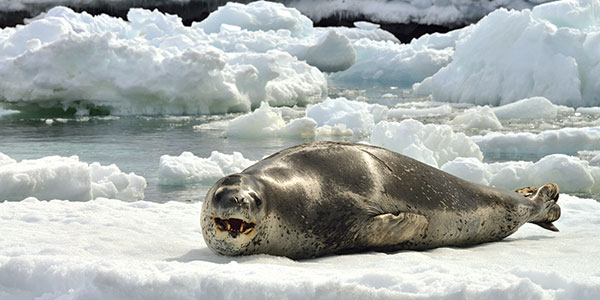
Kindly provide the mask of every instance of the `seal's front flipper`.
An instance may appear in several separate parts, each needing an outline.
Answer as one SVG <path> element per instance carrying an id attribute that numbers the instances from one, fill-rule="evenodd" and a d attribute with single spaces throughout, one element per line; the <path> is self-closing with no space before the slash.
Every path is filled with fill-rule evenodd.
<path id="1" fill-rule="evenodd" d="M 544 185 L 537 190 L 534 196 L 530 197 L 536 203 L 541 206 L 541 211 L 530 222 L 552 231 L 560 231 L 551 223 L 557 220 L 561 214 L 561 210 L 557 203 L 559 196 L 559 190 L 557 185 L 552 183 Z"/>
<path id="2" fill-rule="evenodd" d="M 403 212 L 396 215 L 389 213 L 377 215 L 371 218 L 364 231 L 363 232 L 363 238 L 365 238 L 368 245 L 374 247 L 383 247 L 396 245 L 407 241 L 419 234 L 423 234 L 429 222 L 425 216 L 412 213 L 403 213 Z"/>

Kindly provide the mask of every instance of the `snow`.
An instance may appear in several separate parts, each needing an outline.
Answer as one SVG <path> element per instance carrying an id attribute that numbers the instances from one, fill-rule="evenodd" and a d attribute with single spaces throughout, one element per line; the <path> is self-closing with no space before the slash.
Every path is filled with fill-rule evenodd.
<path id="1" fill-rule="evenodd" d="M 238 173 L 255 162 L 245 158 L 238 152 L 233 152 L 233 154 L 224 154 L 214 150 L 208 158 L 201 158 L 196 156 L 190 152 L 184 152 L 177 156 L 165 155 L 161 156 L 158 170 L 158 180 L 160 185 L 182 185 L 200 183 L 210 185 L 225 176 L 234 173 Z"/>
<path id="2" fill-rule="evenodd" d="M 0 200 L 21 200 L 27 197 L 35 197 L 46 200 L 57 199 L 66 199 L 78 201 L 85 201 L 99 197 L 107 197 L 130 201 L 143 199 L 146 182 L 144 178 L 133 173 L 124 173 L 114 164 L 103 166 L 96 162 L 90 164 L 80 161 L 77 156 L 66 157 L 54 156 L 49 156 L 38 159 L 17 161 L 0 152 Z"/>
<path id="3" fill-rule="evenodd" d="M 441 166 L 447 162 L 453 160 L 458 157 L 473 157 L 479 160 L 483 160 L 483 155 L 476 144 L 472 142 L 470 138 L 463 133 L 453 131 L 451 127 L 447 125 L 424 124 L 416 120 L 409 119 L 399 122 L 394 122 L 382 121 L 377 124 L 374 129 L 370 139 L 370 143 L 408 156 L 435 167 Z"/>
<path id="4" fill-rule="evenodd" d="M 404 251 L 388 254 L 371 252 L 360 254 L 334 256 L 301 261 L 265 255 L 242 257 L 224 257 L 213 254 L 205 247 L 198 220 L 202 203 L 169 202 L 162 204 L 140 201 L 131 203 L 101 198 L 87 202 L 45 201 L 29 198 L 23 201 L 0 203 L 0 226 L 4 234 L 0 244 L 0 299 L 117 299 L 121 298 L 170 299 L 224 298 L 231 299 L 303 299 L 326 298 L 345 299 L 368 298 L 372 299 L 425 298 L 448 299 L 465 298 L 484 299 L 500 299 L 516 297 L 523 299 L 594 299 L 600 291 L 600 279 L 598 272 L 600 235 L 596 227 L 600 224 L 600 204 L 593 200 L 561 195 L 562 216 L 555 224 L 562 232 L 553 233 L 532 225 L 526 225 L 505 241 L 464 248 L 440 248 L 428 251 Z"/>
<path id="5" fill-rule="evenodd" d="M 600 146 L 600 127 L 585 127 L 583 128 L 566 128 L 544 131 L 540 133 L 536 134 L 528 132 L 514 133 L 504 133 L 492 132 L 482 136 L 473 136 L 472 139 L 486 155 L 537 154 L 542 155 L 555 153 L 572 154 L 582 150 L 597 150 Z"/>

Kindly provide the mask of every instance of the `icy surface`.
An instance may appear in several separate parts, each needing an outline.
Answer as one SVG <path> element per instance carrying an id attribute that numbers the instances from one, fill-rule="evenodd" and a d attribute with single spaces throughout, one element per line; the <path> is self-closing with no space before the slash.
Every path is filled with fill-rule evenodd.
<path id="1" fill-rule="evenodd" d="M 213 254 L 204 245 L 198 219 L 202 203 L 189 204 L 177 202 L 161 204 L 140 201 L 132 203 L 105 199 L 77 203 L 66 201 L 39 201 L 31 197 L 21 202 L 0 202 L 0 225 L 3 235 L 0 241 L 0 297 L 14 300 L 35 298 L 104 299 L 136 298 L 153 299 L 241 298 L 248 299 L 272 299 L 359 298 L 382 299 L 417 298 L 456 299 L 457 295 L 472 299 L 501 299 L 516 297 L 527 299 L 595 299 L 600 291 L 600 279 L 598 275 L 600 234 L 597 229 L 600 219 L 600 205 L 597 201 L 562 195 L 559 201 L 563 211 L 562 217 L 555 223 L 562 232 L 553 233 L 532 225 L 526 225 L 505 241 L 465 248 L 441 248 L 425 252 L 404 251 L 390 254 L 374 253 L 335 256 L 302 261 L 264 255 L 244 257 L 224 257 Z"/>
<path id="2" fill-rule="evenodd" d="M 190 152 L 184 152 L 179 156 L 175 156 L 163 155 L 160 159 L 158 174 L 159 184 L 166 185 L 179 185 L 199 183 L 210 185 L 226 175 L 234 173 L 238 173 L 255 162 L 245 158 L 238 151 L 231 154 L 224 154 L 214 150 L 208 158 L 201 158 L 196 156 Z"/>
<path id="3" fill-rule="evenodd" d="M 512 11 L 500 9 L 491 13 L 471 28 L 469 32 L 456 41 L 452 62 L 432 76 L 415 86 L 415 91 L 422 95 L 431 95 L 438 101 L 464 102 L 496 106 L 535 96 L 545 97 L 553 103 L 575 107 L 580 106 L 597 106 L 600 101 L 599 95 L 600 87 L 596 79 L 600 71 L 600 55 L 592 54 L 600 45 L 597 2 L 593 0 L 564 0 L 536 6 L 532 10 Z"/>
<path id="4" fill-rule="evenodd" d="M 20 200 L 30 196 L 48 200 L 59 198 L 80 201 L 84 201 L 101 197 L 109 197 L 124 200 L 136 200 L 143 199 L 146 182 L 144 178 L 133 173 L 124 173 L 115 165 L 103 166 L 98 163 L 89 164 L 80 161 L 77 156 L 68 157 L 50 156 L 32 160 L 23 160 L 19 162 L 0 152 L 0 201 L 9 200 Z"/>

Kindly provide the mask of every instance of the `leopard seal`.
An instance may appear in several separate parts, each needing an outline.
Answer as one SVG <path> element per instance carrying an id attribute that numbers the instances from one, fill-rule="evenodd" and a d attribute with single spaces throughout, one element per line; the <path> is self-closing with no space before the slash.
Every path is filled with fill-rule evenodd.
<path id="1" fill-rule="evenodd" d="M 539 188 L 528 187 L 517 191 L 504 191 L 471 183 L 403 155 L 381 148 L 362 144 L 331 142 L 314 142 L 285 149 L 258 162 L 240 173 L 227 176 L 217 181 L 208 192 L 204 201 L 201 214 L 202 233 L 207 246 L 215 253 L 232 256 L 264 253 L 298 259 L 334 254 L 368 251 L 394 251 L 406 249 L 421 250 L 444 246 L 466 246 L 500 240 L 515 232 L 523 224 L 530 222 L 550 230 L 559 231 L 552 223 L 560 217 L 557 184 L 546 184 Z"/>

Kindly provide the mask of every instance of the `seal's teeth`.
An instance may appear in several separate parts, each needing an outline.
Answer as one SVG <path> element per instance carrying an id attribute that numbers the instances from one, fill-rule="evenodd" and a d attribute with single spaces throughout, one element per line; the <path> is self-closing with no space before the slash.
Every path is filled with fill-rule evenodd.
<path id="1" fill-rule="evenodd" d="M 226 230 L 229 231 L 231 230 L 231 226 L 229 222 L 227 221 L 225 221 L 226 225 Z"/>
<path id="2" fill-rule="evenodd" d="M 246 223 L 242 223 L 240 226 L 239 232 L 244 232 L 244 228 Z"/>

